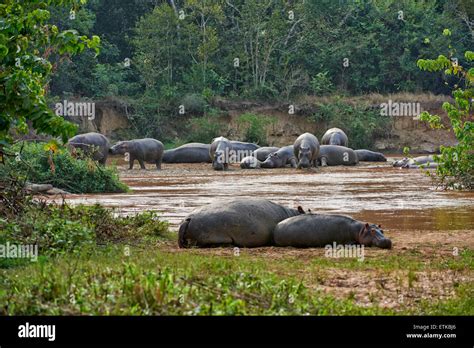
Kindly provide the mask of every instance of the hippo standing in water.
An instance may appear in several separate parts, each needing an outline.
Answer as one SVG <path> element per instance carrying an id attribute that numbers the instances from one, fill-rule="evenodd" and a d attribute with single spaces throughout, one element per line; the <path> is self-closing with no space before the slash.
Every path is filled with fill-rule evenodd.
<path id="1" fill-rule="evenodd" d="M 296 158 L 294 154 L 294 149 L 293 145 L 289 145 L 291 146 L 286 146 L 281 148 L 277 151 L 269 155 L 261 164 L 261 168 L 281 168 L 286 167 L 287 163 L 291 165 L 291 167 L 296 168 L 297 166 Z"/>
<path id="2" fill-rule="evenodd" d="M 348 147 L 348 138 L 344 131 L 338 128 L 332 128 L 328 130 L 327 130 L 325 134 L 323 136 L 321 142 L 322 145 L 336 145 Z"/>
<path id="3" fill-rule="evenodd" d="M 358 162 L 358 158 L 355 152 L 351 149 L 343 146 L 333 145 L 321 145 L 318 160 L 322 166 L 351 165 L 356 165 Z"/>
<path id="4" fill-rule="evenodd" d="M 248 156 L 252 156 L 254 152 L 255 151 L 261 147 L 257 145 L 252 143 L 251 143 L 236 141 L 230 141 L 230 142 L 232 146 L 233 153 L 235 154 L 235 162 L 240 162 L 243 158 Z"/>
<path id="5" fill-rule="evenodd" d="M 137 139 L 129 141 L 121 141 L 116 144 L 110 149 L 110 153 L 114 155 L 121 154 L 129 153 L 129 169 L 133 169 L 134 161 L 138 159 L 141 169 L 146 169 L 144 162 L 156 164 L 157 171 L 161 169 L 161 165 L 163 154 L 164 149 L 163 144 L 159 141 L 155 139 L 149 138 L 142 139 Z"/>
<path id="6" fill-rule="evenodd" d="M 354 151 L 357 155 L 357 157 L 359 161 L 375 162 L 383 162 L 387 161 L 386 157 L 381 153 L 363 149 L 354 150 Z"/>
<path id="7" fill-rule="evenodd" d="M 266 158 L 271 154 L 276 152 L 281 148 L 277 147 L 262 147 L 254 151 L 254 157 L 255 157 L 260 161 L 265 161 Z"/>
<path id="8" fill-rule="evenodd" d="M 320 151 L 320 147 L 318 139 L 314 135 L 310 133 L 304 133 L 297 138 L 294 144 L 294 153 L 298 161 L 297 168 L 308 168 L 312 166 L 317 167 L 317 161 L 318 155 Z"/>
<path id="9" fill-rule="evenodd" d="M 210 150 L 210 144 L 196 143 L 188 143 L 177 148 L 164 151 L 163 158 L 162 162 L 167 163 L 210 163 L 212 162 L 209 154 Z"/>
<path id="10" fill-rule="evenodd" d="M 364 223 L 343 215 L 308 214 L 290 218 L 280 222 L 275 228 L 273 234 L 273 240 L 276 246 L 309 247 L 323 247 L 334 242 L 340 244 L 360 244 L 368 247 L 373 246 L 386 249 L 390 249 L 392 246 L 391 240 L 385 237 L 380 225 Z"/>
<path id="11" fill-rule="evenodd" d="M 71 146 L 74 148 L 80 148 L 86 155 L 91 157 L 94 160 L 98 161 L 100 165 L 105 165 L 108 155 L 110 146 L 110 142 L 103 134 L 91 132 L 74 136 L 68 141 L 67 145 Z"/>
<path id="12" fill-rule="evenodd" d="M 203 207 L 190 214 L 180 225 L 178 243 L 181 248 L 196 246 L 201 247 L 224 246 L 253 247 L 259 247 L 269 245 L 272 239 L 272 233 L 276 225 L 282 220 L 305 213 L 302 208 L 298 206 L 298 210 L 287 208 L 272 202 L 264 199 L 242 198 L 224 202 L 216 202 Z"/>
<path id="13" fill-rule="evenodd" d="M 215 138 L 212 142 L 210 148 L 209 154 L 212 161 L 212 166 L 214 170 L 227 170 L 230 162 L 230 158 L 233 154 L 232 153 L 233 148 L 231 142 L 227 138 L 220 136 L 222 137 Z"/>

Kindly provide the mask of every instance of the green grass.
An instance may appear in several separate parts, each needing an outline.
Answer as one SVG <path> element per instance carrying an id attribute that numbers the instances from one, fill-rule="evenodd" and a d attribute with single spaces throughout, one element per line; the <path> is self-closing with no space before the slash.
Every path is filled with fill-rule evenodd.
<path id="1" fill-rule="evenodd" d="M 423 301 L 415 307 L 408 305 L 397 310 L 380 308 L 376 296 L 370 306 L 359 306 L 352 294 L 342 299 L 308 288 L 301 277 L 291 269 L 302 265 L 286 258 L 275 268 L 268 260 L 242 254 L 238 257 L 209 255 L 194 250 L 172 251 L 162 250 L 163 239 L 151 239 L 133 246 L 124 243 L 85 248 L 79 253 L 41 259 L 36 263 L 25 264 L 12 268 L 0 270 L 0 314 L 7 315 L 69 314 L 118 315 L 339 315 L 439 314 L 444 315 L 473 314 L 473 287 L 465 284 L 457 286 L 455 298 L 443 301 Z M 317 264 L 322 268 L 323 262 L 317 263 L 313 261 L 308 270 Z"/>

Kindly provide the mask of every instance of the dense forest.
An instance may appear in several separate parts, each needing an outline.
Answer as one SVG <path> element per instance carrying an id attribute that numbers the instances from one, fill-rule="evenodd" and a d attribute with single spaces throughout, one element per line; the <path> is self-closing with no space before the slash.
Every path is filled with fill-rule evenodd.
<path id="1" fill-rule="evenodd" d="M 376 0 L 372 1 L 324 0 L 319 1 L 195 0 L 92 0 L 79 10 L 52 8 L 52 21 L 61 29 L 75 29 L 81 34 L 101 37 L 101 53 L 96 56 L 93 50 L 72 58 L 56 58 L 55 72 L 50 83 L 50 93 L 58 100 L 69 97 L 101 99 L 114 98 L 131 105 L 132 118 L 145 135 L 163 138 L 159 131 L 159 123 L 177 115 L 181 106 L 188 113 L 201 114 L 209 112 L 209 102 L 215 95 L 233 99 L 293 100 L 304 95 L 359 95 L 369 93 L 382 93 L 430 91 L 436 94 L 447 94 L 458 81 L 455 77 L 445 77 L 420 70 L 416 65 L 417 59 L 436 58 L 450 43 L 453 52 L 459 52 L 459 64 L 465 63 L 463 53 L 473 44 L 472 20 L 474 9 L 472 1 L 425 0 L 420 1 Z M 448 38 L 439 34 L 448 27 L 453 34 Z"/>

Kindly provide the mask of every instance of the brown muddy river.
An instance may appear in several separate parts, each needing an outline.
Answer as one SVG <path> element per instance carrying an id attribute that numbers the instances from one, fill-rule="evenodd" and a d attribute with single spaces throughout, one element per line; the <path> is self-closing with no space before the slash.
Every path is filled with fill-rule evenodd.
<path id="1" fill-rule="evenodd" d="M 158 211 L 164 219 L 170 222 L 172 229 L 176 230 L 181 220 L 196 208 L 215 201 L 224 201 L 237 197 L 257 197 L 266 198 L 290 207 L 302 206 L 315 212 L 342 213 L 361 220 L 382 224 L 384 230 L 402 233 L 411 230 L 449 231 L 454 230 L 474 231 L 474 193 L 446 192 L 434 189 L 430 179 L 419 170 L 393 168 L 390 163 L 392 158 L 386 163 L 363 163 L 354 167 L 329 167 L 307 170 L 298 170 L 290 168 L 278 169 L 242 170 L 234 164 L 228 172 L 217 172 L 212 170 L 210 164 L 163 164 L 162 171 L 153 170 L 149 164 L 146 171 L 136 169 L 128 171 L 125 162 L 119 165 L 121 179 L 131 188 L 132 192 L 125 194 L 103 194 L 67 195 L 67 201 L 72 204 L 89 204 L 100 203 L 106 206 L 116 208 L 118 214 L 131 214 L 145 210 Z"/>

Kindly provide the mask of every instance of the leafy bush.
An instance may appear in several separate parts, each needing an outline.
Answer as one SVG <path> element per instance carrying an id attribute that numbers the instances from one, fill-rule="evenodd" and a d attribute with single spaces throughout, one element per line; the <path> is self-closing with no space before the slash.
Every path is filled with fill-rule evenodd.
<path id="1" fill-rule="evenodd" d="M 275 122 L 275 119 L 271 117 L 249 113 L 246 113 L 238 117 L 237 123 L 241 126 L 245 127 L 244 134 L 244 141 L 253 143 L 261 145 L 268 145 L 267 139 L 266 128 L 270 124 Z"/>
<path id="2" fill-rule="evenodd" d="M 316 75 L 311 81 L 311 87 L 313 91 L 316 95 L 325 95 L 330 93 L 334 91 L 334 87 L 335 87 L 331 80 L 327 75 L 328 75 L 328 71 L 324 72 L 321 72 L 317 74 Z"/>
<path id="3" fill-rule="evenodd" d="M 95 162 L 87 158 L 82 159 L 75 157 L 67 150 L 50 144 L 22 142 L 14 145 L 7 151 L 17 154 L 15 157 L 7 157 L 5 165 L 0 165 L 0 175 L 6 177 L 8 172 L 15 172 L 23 179 L 30 182 L 40 184 L 51 184 L 55 187 L 65 190 L 72 193 L 126 192 L 128 189 L 126 185 L 120 182 L 116 168 L 104 167 L 100 166 Z"/>
<path id="4" fill-rule="evenodd" d="M 205 112 L 207 104 L 206 101 L 202 95 L 198 94 L 188 94 L 183 97 L 182 102 L 183 107 L 184 106 L 186 114 L 187 113 L 201 115 Z"/>
<path id="5" fill-rule="evenodd" d="M 349 147 L 356 149 L 372 147 L 376 136 L 380 135 L 387 131 L 389 126 L 389 118 L 380 116 L 379 112 L 364 105 L 358 105 L 354 106 L 337 99 L 333 104 L 325 104 L 321 103 L 318 105 L 319 109 L 318 113 L 311 117 L 318 122 L 323 121 L 326 125 L 326 129 L 334 127 L 342 128 L 349 138 Z M 320 134 L 320 140 L 323 134 Z"/>
<path id="6" fill-rule="evenodd" d="M 450 122 L 450 126 L 458 142 L 456 146 L 440 146 L 441 155 L 433 157 L 438 164 L 435 175 L 431 175 L 439 185 L 445 188 L 461 188 L 470 190 L 474 189 L 474 122 L 472 122 L 472 99 L 474 95 L 474 67 L 466 70 L 456 61 L 454 61 L 443 55 L 439 55 L 437 59 L 420 59 L 417 63 L 420 69 L 430 71 L 444 71 L 444 74 L 448 76 L 452 75 L 458 78 L 460 82 L 464 84 L 464 89 L 456 85 L 452 93 L 455 100 L 454 104 L 446 102 L 443 104 L 443 108 L 446 112 Z M 435 129 L 444 128 L 440 117 L 436 115 L 432 115 L 425 111 L 420 115 L 420 119 L 429 123 L 431 127 Z M 470 51 L 466 51 L 464 55 L 466 62 L 474 62 L 474 52 Z M 446 29 L 442 32 L 444 36 L 451 36 L 450 30 Z M 449 57 L 453 56 L 455 52 L 450 52 Z"/>
<path id="7" fill-rule="evenodd" d="M 8 185 L 0 191 L 0 201 L 2 205 L 0 209 L 0 244 L 8 243 L 19 245 L 37 245 L 39 254 L 43 256 L 60 254 L 66 252 L 76 252 L 87 246 L 102 244 L 122 242 L 131 242 L 135 243 L 146 238 L 164 237 L 168 230 L 168 223 L 159 220 L 156 212 L 146 212 L 130 217 L 114 217 L 114 211 L 99 205 L 71 207 L 65 204 L 57 205 L 31 199 L 20 186 Z M 2 258 L 0 262 L 0 268 L 10 264 Z"/>
<path id="8" fill-rule="evenodd" d="M 222 126 L 218 121 L 208 117 L 202 118 L 194 118 L 190 120 L 189 132 L 187 136 L 188 142 L 192 142 L 211 143 L 212 139 L 221 135 L 222 130 Z"/>

